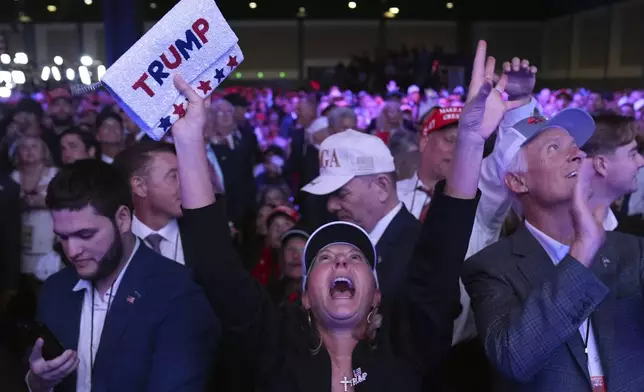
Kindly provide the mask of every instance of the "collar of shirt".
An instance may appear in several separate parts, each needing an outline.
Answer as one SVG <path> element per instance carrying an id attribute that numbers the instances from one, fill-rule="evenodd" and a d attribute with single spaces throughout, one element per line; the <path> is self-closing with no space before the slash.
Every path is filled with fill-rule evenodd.
<path id="1" fill-rule="evenodd" d="M 558 265 L 561 260 L 569 253 L 570 246 L 561 243 L 550 237 L 532 225 L 526 220 L 525 223 L 526 227 L 535 238 L 541 245 L 546 252 L 550 257 L 555 265 Z"/>
<path id="2" fill-rule="evenodd" d="M 132 223 L 132 231 L 134 235 L 144 240 L 151 234 L 158 234 L 162 236 L 164 240 L 174 243 L 176 239 L 178 232 L 178 225 L 176 219 L 172 219 L 168 224 L 159 230 L 155 231 L 150 228 L 138 219 L 135 212 Z"/>
<path id="3" fill-rule="evenodd" d="M 112 164 L 114 159 L 113 158 L 108 156 L 104 154 L 103 153 L 101 158 L 103 162 L 110 164 Z"/>
<path id="4" fill-rule="evenodd" d="M 617 228 L 618 224 L 617 218 L 616 217 L 611 209 L 609 207 L 607 214 L 607 215 L 603 222 L 603 226 L 606 231 L 613 231 Z"/>
<path id="5" fill-rule="evenodd" d="M 140 242 L 139 238 L 136 238 L 135 245 L 131 253 L 127 262 L 117 278 L 114 282 L 111 289 L 106 292 L 106 297 L 114 297 L 117 291 L 123 276 L 129 265 L 134 256 L 139 248 Z M 93 282 L 84 279 L 80 279 L 74 287 L 72 291 L 92 290 L 93 286 Z"/>
<path id="6" fill-rule="evenodd" d="M 380 239 L 391 222 L 401 209 L 403 205 L 400 201 L 396 206 L 379 221 L 369 235 L 370 238 L 373 244 L 376 245 Z"/>

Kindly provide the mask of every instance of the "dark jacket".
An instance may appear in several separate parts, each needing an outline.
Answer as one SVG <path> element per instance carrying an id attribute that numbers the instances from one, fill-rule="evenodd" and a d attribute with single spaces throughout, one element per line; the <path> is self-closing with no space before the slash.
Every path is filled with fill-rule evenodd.
<path id="1" fill-rule="evenodd" d="M 201 288 L 192 282 L 189 269 L 159 255 L 141 243 L 123 276 L 106 319 L 94 365 L 94 392 L 122 392 L 203 391 L 210 365 L 220 333 L 219 325 L 208 304 Z M 76 350 L 78 345 L 81 311 L 85 291 L 73 291 L 79 279 L 74 268 L 65 268 L 52 276 L 45 282 L 40 297 L 37 319 L 48 327 L 66 349 Z M 72 374 L 56 387 L 56 391 L 76 391 L 76 372 Z"/>
<path id="2" fill-rule="evenodd" d="M 17 291 L 20 275 L 21 245 L 21 231 L 22 233 L 21 220 L 20 187 L 7 175 L 0 172 L 0 282 L 0 293 L 5 290 Z"/>
<path id="3" fill-rule="evenodd" d="M 404 285 L 406 276 L 409 269 L 409 262 L 413 259 L 418 237 L 422 229 L 422 225 L 403 205 L 401 209 L 387 227 L 376 245 L 376 249 L 379 257 L 377 271 L 380 283 L 380 289 L 383 294 L 388 296 L 393 295 L 397 292 L 401 285 Z"/>
<path id="4" fill-rule="evenodd" d="M 315 345 L 315 339 L 311 339 L 306 314 L 299 306 L 285 306 L 278 310 L 267 293 L 245 271 L 230 242 L 226 219 L 216 203 L 201 209 L 184 211 L 183 229 L 193 234 L 184 237 L 186 260 L 192 259 L 196 277 L 209 280 L 208 286 L 217 289 L 206 293 L 222 323 L 225 332 L 235 339 L 228 341 L 236 346 L 236 354 L 221 359 L 230 363 L 231 378 L 238 377 L 238 386 L 225 385 L 236 390 L 287 391 L 329 391 L 331 387 L 331 362 L 324 347 L 316 356 L 311 354 L 310 347 Z M 384 296 L 381 305 L 384 322 L 377 335 L 376 349 L 366 342 L 360 342 L 353 352 L 353 365 L 368 374 L 366 381 L 356 386 L 357 390 L 380 391 L 419 391 L 427 371 L 435 371 L 451 345 L 453 320 L 458 314 L 460 309 L 458 280 L 472 228 L 478 200 L 460 200 L 444 196 L 442 183 L 438 188 L 426 221 L 408 266 L 405 282 L 396 295 Z M 217 249 L 217 255 L 212 255 L 212 249 Z"/>
<path id="5" fill-rule="evenodd" d="M 644 384 L 644 239 L 623 233 L 607 232 L 605 242 L 596 255 L 589 269 L 567 254 L 557 266 L 524 224 L 514 234 L 488 247 L 470 258 L 466 263 L 463 281 L 471 297 L 478 330 L 488 357 L 501 376 L 495 386 L 495 391 L 522 392 L 544 392 L 559 391 L 592 392 L 591 383 L 580 327 L 590 316 L 608 391 L 621 392 L 642 391 Z"/>

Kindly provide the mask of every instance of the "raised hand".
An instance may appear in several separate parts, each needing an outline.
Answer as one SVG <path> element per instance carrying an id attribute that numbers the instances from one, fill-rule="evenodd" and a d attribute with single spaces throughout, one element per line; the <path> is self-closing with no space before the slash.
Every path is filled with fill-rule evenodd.
<path id="1" fill-rule="evenodd" d="M 530 97 L 534 89 L 536 82 L 537 67 L 531 66 L 529 60 L 525 59 L 521 60 L 516 57 L 510 62 L 503 62 L 503 72 L 507 77 L 507 83 L 505 90 L 510 101 L 522 100 Z"/>
<path id="2" fill-rule="evenodd" d="M 52 388 L 57 385 L 66 377 L 76 370 L 79 364 L 79 360 L 75 351 L 67 350 L 58 357 L 48 361 L 43 358 L 42 354 L 42 350 L 44 343 L 43 339 L 39 338 L 35 343 L 29 358 L 30 370 L 27 380 L 29 387 L 33 392 L 44 391 L 48 391 Z"/>
<path id="3" fill-rule="evenodd" d="M 603 244 L 605 239 L 605 230 L 603 227 L 603 221 L 607 212 L 608 206 L 599 206 L 592 212 L 589 203 L 591 195 L 591 180 L 595 172 L 589 159 L 584 159 L 577 172 L 577 182 L 574 189 L 573 195 L 572 216 L 574 224 L 575 235 L 570 254 L 587 267 L 590 267 L 596 253 Z"/>
<path id="4" fill-rule="evenodd" d="M 511 109 L 521 106 L 520 102 L 513 101 L 505 102 L 502 96 L 508 82 L 508 76 L 504 74 L 499 79 L 498 83 L 493 88 L 494 70 L 496 62 L 494 57 L 486 57 L 487 45 L 482 39 L 478 44 L 473 65 L 471 82 L 468 91 L 468 96 L 466 104 L 460 116 L 459 135 L 482 143 L 496 130 L 506 112 Z"/>
<path id="5" fill-rule="evenodd" d="M 214 203 L 215 195 L 210 166 L 206 154 L 205 130 L 210 106 L 210 97 L 204 99 L 191 88 L 189 84 L 178 75 L 174 75 L 174 82 L 177 89 L 188 101 L 188 106 L 185 116 L 179 119 L 171 128 L 177 155 L 182 202 L 182 206 L 187 209 L 197 209 Z"/>
<path id="6" fill-rule="evenodd" d="M 175 86 L 179 91 L 188 101 L 188 105 L 186 114 L 175 122 L 171 129 L 173 138 L 176 139 L 197 141 L 199 138 L 203 143 L 205 126 L 208 119 L 208 111 L 211 101 L 210 97 L 206 98 L 201 98 L 179 74 L 176 74 L 173 79 Z"/>

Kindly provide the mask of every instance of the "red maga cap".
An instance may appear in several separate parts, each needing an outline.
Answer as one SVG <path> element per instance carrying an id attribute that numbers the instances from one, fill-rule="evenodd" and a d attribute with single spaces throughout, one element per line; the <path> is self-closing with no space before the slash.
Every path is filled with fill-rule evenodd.
<path id="1" fill-rule="evenodd" d="M 446 108 L 440 108 L 433 110 L 431 114 L 427 116 L 422 125 L 421 132 L 421 136 L 426 136 L 433 132 L 458 123 L 462 111 L 462 107 L 448 107 Z"/>

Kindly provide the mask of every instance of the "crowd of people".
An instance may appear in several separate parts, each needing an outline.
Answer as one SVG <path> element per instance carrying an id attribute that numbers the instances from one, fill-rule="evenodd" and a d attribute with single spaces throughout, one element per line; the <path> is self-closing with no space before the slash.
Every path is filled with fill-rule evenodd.
<path id="1" fill-rule="evenodd" d="M 2 317 L 0 367 L 31 391 L 329 391 L 644 391 L 644 203 L 644 90 L 599 93 L 582 89 L 534 92 L 539 70 L 527 60 L 510 59 L 495 76 L 495 59 L 486 56 L 486 42 L 479 42 L 468 89 L 421 90 L 424 80 L 389 82 L 386 95 L 332 88 L 324 92 L 280 92 L 262 88 L 234 88 L 204 98 L 178 76 L 173 82 L 190 103 L 187 112 L 160 141 L 150 140 L 104 91 L 76 98 L 64 87 L 28 97 L 15 95 L 0 120 L 0 313 Z M 34 319 L 52 335 L 33 335 Z"/>

